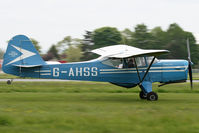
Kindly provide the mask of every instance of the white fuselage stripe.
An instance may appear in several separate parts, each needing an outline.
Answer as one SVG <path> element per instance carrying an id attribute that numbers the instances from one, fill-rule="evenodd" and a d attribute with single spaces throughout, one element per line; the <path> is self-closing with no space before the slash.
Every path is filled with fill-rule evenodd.
<path id="1" fill-rule="evenodd" d="M 42 73 L 39 75 L 51 75 L 51 73 Z"/>
<path id="2" fill-rule="evenodd" d="M 100 74 L 108 74 L 121 73 L 137 73 L 137 71 L 119 71 L 121 72 L 116 71 L 114 72 L 100 72 Z M 186 70 L 184 70 L 151 70 L 148 72 L 182 72 Z M 142 72 L 144 71 L 140 71 L 138 72 Z"/>
<path id="3" fill-rule="evenodd" d="M 116 71 L 129 70 L 136 70 L 136 68 L 126 68 L 124 69 L 120 68 L 122 69 L 119 68 L 117 69 L 100 69 L 100 71 Z M 177 66 L 175 67 L 152 67 L 149 69 L 164 69 L 173 68 L 177 69 L 182 68 L 188 68 L 185 66 Z M 142 67 L 144 68 L 137 68 L 140 69 L 147 69 L 147 67 Z"/>
<path id="4" fill-rule="evenodd" d="M 38 71 L 33 71 L 36 72 L 51 72 L 51 70 L 36 70 Z"/>

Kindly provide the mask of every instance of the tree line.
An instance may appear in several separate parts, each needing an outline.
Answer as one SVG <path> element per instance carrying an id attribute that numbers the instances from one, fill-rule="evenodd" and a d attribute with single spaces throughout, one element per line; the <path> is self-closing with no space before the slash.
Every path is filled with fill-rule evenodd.
<path id="1" fill-rule="evenodd" d="M 98 28 L 92 31 L 85 31 L 84 36 L 83 34 L 83 39 L 75 38 L 70 37 L 72 36 L 67 36 L 55 44 L 50 47 L 46 54 L 43 54 L 42 56 L 44 60 L 66 60 L 67 62 L 78 61 L 83 61 L 92 59 L 98 56 L 90 52 L 93 49 L 111 45 L 124 44 L 144 49 L 165 49 L 171 52 L 165 55 L 162 55 L 158 58 L 167 59 L 187 59 L 187 51 L 186 42 L 188 37 L 190 43 L 191 57 L 193 63 L 195 68 L 199 66 L 199 45 L 196 44 L 196 40 L 194 36 L 191 32 L 185 31 L 177 24 L 175 23 L 169 25 L 168 29 L 164 30 L 160 27 L 156 27 L 152 29 L 148 29 L 148 27 L 144 24 L 139 24 L 135 26 L 132 30 L 127 28 L 121 31 L 114 27 L 104 27 Z M 41 52 L 41 48 L 38 41 L 31 39 L 34 44 L 39 52 Z"/>

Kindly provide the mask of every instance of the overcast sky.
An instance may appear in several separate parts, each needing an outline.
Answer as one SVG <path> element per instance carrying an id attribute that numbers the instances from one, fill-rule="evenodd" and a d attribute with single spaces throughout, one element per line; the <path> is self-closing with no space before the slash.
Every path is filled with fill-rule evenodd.
<path id="1" fill-rule="evenodd" d="M 6 42 L 14 36 L 19 34 L 23 34 L 33 38 L 39 41 L 42 47 L 42 51 L 46 51 L 51 45 L 56 43 L 61 40 L 66 36 L 71 35 L 72 37 L 83 38 L 82 36 L 85 32 L 85 30 L 93 30 L 105 26 L 109 26 L 116 27 L 120 30 L 127 28 L 133 30 L 137 23 L 138 24 L 143 23 L 147 25 L 149 29 L 153 28 L 156 26 L 161 26 L 165 30 L 168 28 L 169 24 L 174 23 L 174 22 L 180 25 L 184 30 L 192 32 L 199 38 L 199 0 L 0 0 L 0 48 L 6 49 L 7 44 Z"/>

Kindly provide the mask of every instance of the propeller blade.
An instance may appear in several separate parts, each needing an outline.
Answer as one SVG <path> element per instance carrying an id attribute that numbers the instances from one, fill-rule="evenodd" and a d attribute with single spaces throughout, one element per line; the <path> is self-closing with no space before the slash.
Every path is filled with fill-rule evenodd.
<path id="1" fill-rule="evenodd" d="M 188 58 L 188 64 L 189 62 L 188 66 L 189 74 L 191 89 L 193 88 L 192 72 L 192 68 L 191 65 L 192 65 L 190 52 L 189 39 L 188 37 L 187 40 L 187 44 Z"/>
<path id="2" fill-rule="evenodd" d="M 187 45 L 188 57 L 188 61 L 191 62 L 190 47 L 189 44 L 189 38 L 187 38 Z"/>
<path id="3" fill-rule="evenodd" d="M 189 72 L 189 76 L 190 80 L 191 90 L 193 88 L 193 84 L 192 75 L 192 71 L 191 62 L 189 62 L 189 67 L 188 65 Z"/>

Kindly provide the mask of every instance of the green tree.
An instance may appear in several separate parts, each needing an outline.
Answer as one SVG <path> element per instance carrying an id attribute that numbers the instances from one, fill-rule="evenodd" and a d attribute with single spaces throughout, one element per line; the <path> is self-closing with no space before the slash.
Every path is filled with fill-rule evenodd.
<path id="1" fill-rule="evenodd" d="M 190 46 L 191 56 L 192 62 L 196 65 L 198 64 L 199 56 L 199 47 L 196 43 L 196 39 L 195 38 L 191 32 L 187 32 L 182 29 L 178 24 L 174 23 L 170 25 L 166 33 L 166 42 L 167 40 L 166 46 L 166 50 L 167 48 L 170 52 L 167 57 L 167 58 L 176 59 L 186 59 L 187 61 L 187 47 L 186 42 L 187 44 L 187 38 L 189 38 Z"/>
<path id="2" fill-rule="evenodd" d="M 133 35 L 133 45 L 139 48 L 147 49 L 148 48 L 152 48 L 154 43 L 154 39 L 153 36 L 152 36 L 147 28 L 147 26 L 143 24 L 140 24 L 136 25 L 134 34 Z"/>
<path id="3" fill-rule="evenodd" d="M 166 36 L 166 32 L 161 29 L 163 28 L 159 27 L 157 27 L 153 28 L 150 32 L 150 33 L 152 36 L 153 41 L 152 42 L 151 49 L 167 49 L 166 47 L 167 41 Z M 164 54 L 162 55 L 161 55 L 157 58 L 167 58 L 167 55 L 169 54 Z"/>
<path id="4" fill-rule="evenodd" d="M 49 49 L 46 55 L 43 56 L 43 59 L 47 61 L 50 60 L 55 59 L 56 60 L 60 59 L 58 52 L 58 50 L 57 50 L 55 45 L 52 45 Z"/>
<path id="5" fill-rule="evenodd" d="M 129 29 L 127 28 L 121 32 L 122 36 L 122 43 L 128 45 L 133 45 L 133 36 L 134 32 L 133 32 Z"/>
<path id="6" fill-rule="evenodd" d="M 194 67 L 197 68 L 198 68 L 199 62 L 199 45 L 196 44 L 196 40 L 194 36 L 191 32 L 185 32 L 187 37 L 189 40 L 190 45 L 191 59 L 194 64 Z M 187 59 L 188 56 L 187 49 L 186 50 L 187 55 L 185 59 Z"/>
<path id="7" fill-rule="evenodd" d="M 52 54 L 54 58 L 59 59 L 59 57 L 58 50 L 57 50 L 55 45 L 52 45 L 48 52 L 49 53 L 51 53 Z"/>
<path id="8" fill-rule="evenodd" d="M 69 48 L 65 50 L 66 56 L 66 60 L 69 62 L 75 62 L 80 61 L 81 57 L 82 57 L 82 53 L 80 45 L 79 46 L 75 45 L 71 45 L 68 47 Z"/>
<path id="9" fill-rule="evenodd" d="M 64 39 L 60 41 L 56 44 L 56 48 L 57 48 L 59 54 L 64 54 L 65 50 L 72 45 L 80 45 L 82 41 L 81 39 L 77 38 L 72 38 L 71 36 L 67 36 L 65 37 L 64 38 Z"/>
<path id="10" fill-rule="evenodd" d="M 1 48 L 0 51 L 0 59 L 3 59 L 4 52 Z"/>
<path id="11" fill-rule="evenodd" d="M 84 38 L 82 41 L 81 47 L 83 55 L 82 54 L 81 60 L 86 61 L 86 60 L 90 60 L 94 58 L 95 58 L 94 54 L 90 52 L 92 50 L 94 42 L 93 44 L 94 40 L 93 42 L 93 32 L 89 31 L 86 31 L 85 35 L 84 36 L 83 34 Z"/>
<path id="12" fill-rule="evenodd" d="M 170 25 L 167 31 L 167 35 L 166 37 L 167 41 L 166 48 L 167 49 L 170 51 L 170 55 L 169 53 L 168 58 L 185 59 L 187 58 L 187 52 L 186 43 L 187 35 L 180 26 L 174 23 Z"/>
<path id="13" fill-rule="evenodd" d="M 165 39 L 166 35 L 166 32 L 161 29 L 163 28 L 159 27 L 157 27 L 153 28 L 150 32 L 150 33 L 152 36 L 153 42 L 152 40 L 153 43 L 152 48 L 155 49 L 163 49 L 167 46 L 165 46 L 166 42 L 166 37 Z"/>
<path id="14" fill-rule="evenodd" d="M 60 41 L 56 44 L 56 48 L 57 48 L 59 54 L 63 54 L 63 53 L 72 43 L 72 37 L 71 36 L 67 36 L 65 37 L 64 38 L 64 39 Z"/>
<path id="15" fill-rule="evenodd" d="M 30 38 L 30 39 L 39 53 L 41 53 L 41 46 L 40 46 L 38 41 L 32 38 Z"/>
<path id="16" fill-rule="evenodd" d="M 94 48 L 98 48 L 111 45 L 116 45 L 121 43 L 122 39 L 121 33 L 115 28 L 113 27 L 101 27 L 103 28 L 96 29 L 93 34 Z"/>

